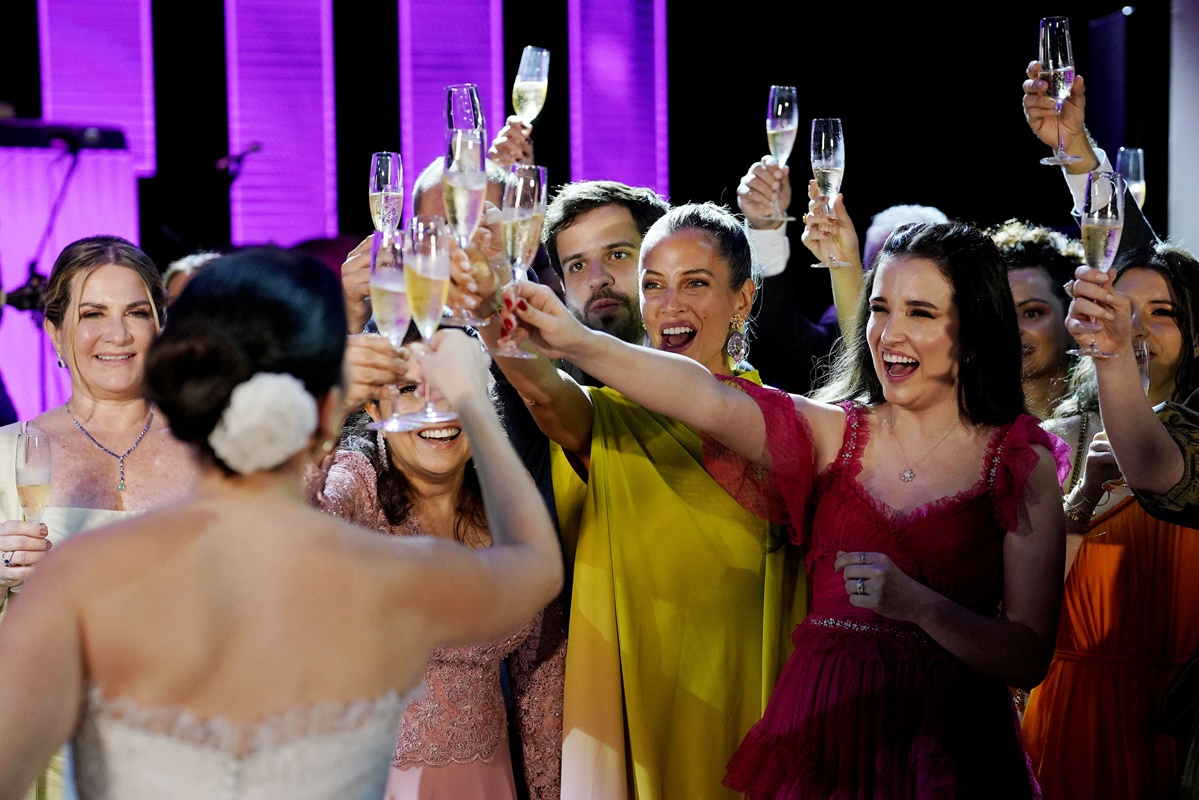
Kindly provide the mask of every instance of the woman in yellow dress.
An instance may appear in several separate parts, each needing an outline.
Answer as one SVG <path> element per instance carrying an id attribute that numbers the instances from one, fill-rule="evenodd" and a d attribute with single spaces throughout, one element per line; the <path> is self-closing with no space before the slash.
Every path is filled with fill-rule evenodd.
<path id="1" fill-rule="evenodd" d="M 736 797 L 721 784 L 725 764 L 746 731 L 758 720 L 789 649 L 789 634 L 806 609 L 806 588 L 793 552 L 772 536 L 769 525 L 741 507 L 704 471 L 701 438 L 692 428 L 640 407 L 609 388 L 581 387 L 541 358 L 496 360 L 554 444 L 554 490 L 569 572 L 573 570 L 563 720 L 562 797 L 641 798 Z M 708 204 L 676 207 L 651 227 L 641 244 L 640 300 L 650 346 L 691 357 L 716 374 L 759 380 L 746 361 L 745 326 L 760 279 L 742 224 L 724 209 Z M 511 328 L 509 320 L 483 329 L 492 341 Z"/>

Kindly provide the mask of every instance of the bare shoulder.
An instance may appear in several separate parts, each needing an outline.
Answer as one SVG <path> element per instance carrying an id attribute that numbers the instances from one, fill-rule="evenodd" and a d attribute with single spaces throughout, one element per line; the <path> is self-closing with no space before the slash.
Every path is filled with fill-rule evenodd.
<path id="1" fill-rule="evenodd" d="M 844 407 L 834 404 L 816 401 L 799 395 L 791 395 L 797 411 L 803 415 L 811 429 L 818 453 L 818 459 L 822 465 L 831 460 L 841 447 L 847 422 L 847 413 Z"/>

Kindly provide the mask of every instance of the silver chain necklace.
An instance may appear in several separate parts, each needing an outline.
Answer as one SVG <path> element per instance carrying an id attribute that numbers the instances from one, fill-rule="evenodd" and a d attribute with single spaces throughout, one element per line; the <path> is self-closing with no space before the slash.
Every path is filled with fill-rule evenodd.
<path id="1" fill-rule="evenodd" d="M 890 416 L 883 420 L 896 444 L 900 450 L 905 462 L 910 464 L 910 460 L 900 441 L 894 431 L 893 418 L 894 411 L 892 407 Z M 961 420 L 950 429 L 934 446 L 927 451 L 923 457 L 916 462 L 916 466 L 922 464 L 936 449 L 940 447 L 957 428 L 961 426 Z M 905 467 L 899 474 L 899 479 L 905 483 L 913 481 L 917 475 L 910 465 Z"/>
<path id="2" fill-rule="evenodd" d="M 125 459 L 135 451 L 150 428 L 154 417 L 154 408 L 151 404 L 146 424 L 131 447 L 123 453 L 119 455 L 105 447 L 94 438 L 75 417 L 68 404 L 66 410 L 75 426 L 97 447 L 106 454 L 118 460 L 119 468 L 119 481 L 117 487 L 119 491 L 125 491 Z"/>

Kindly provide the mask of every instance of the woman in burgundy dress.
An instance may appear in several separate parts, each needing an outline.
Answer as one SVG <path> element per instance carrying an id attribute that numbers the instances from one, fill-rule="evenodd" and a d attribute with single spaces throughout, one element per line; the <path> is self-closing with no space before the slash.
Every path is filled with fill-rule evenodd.
<path id="1" fill-rule="evenodd" d="M 582 328 L 547 290 L 522 286 L 515 313 L 530 341 L 548 355 L 565 357 L 636 401 L 707 433 L 706 466 L 745 506 L 787 527 L 791 545 L 804 548 L 813 591 L 810 615 L 794 632 L 795 651 L 777 684 L 762 720 L 749 731 L 729 766 L 725 783 L 753 798 L 1015 798 L 1040 796 L 1021 743 L 1009 686 L 1031 687 L 1042 679 L 1052 656 L 1065 550 L 1058 473 L 1066 467 L 1063 444 L 1023 411 L 1020 338 L 1003 259 L 986 234 L 960 222 L 901 226 L 887 241 L 860 299 L 854 329 L 847 334 L 833 383 L 815 400 L 746 384 L 727 386 L 694 362 L 632 346 Z M 652 269 L 653 251 L 642 253 L 642 270 Z"/>

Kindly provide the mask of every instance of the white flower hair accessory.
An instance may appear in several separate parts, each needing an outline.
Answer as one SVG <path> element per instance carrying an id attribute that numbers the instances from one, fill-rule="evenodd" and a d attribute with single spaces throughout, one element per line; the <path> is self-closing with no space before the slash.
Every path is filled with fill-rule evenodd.
<path id="1" fill-rule="evenodd" d="M 276 467 L 306 446 L 318 423 L 317 403 L 300 380 L 289 374 L 259 372 L 233 389 L 228 404 L 208 438 L 208 442 L 217 456 L 230 468 L 243 475 Z"/>

